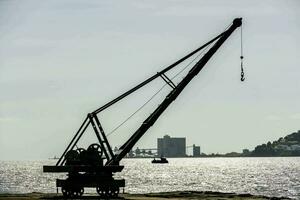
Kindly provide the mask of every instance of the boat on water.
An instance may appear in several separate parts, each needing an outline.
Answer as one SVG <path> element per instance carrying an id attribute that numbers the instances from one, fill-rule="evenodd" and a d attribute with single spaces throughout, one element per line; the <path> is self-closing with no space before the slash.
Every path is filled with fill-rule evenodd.
<path id="1" fill-rule="evenodd" d="M 161 157 L 158 159 L 154 158 L 152 161 L 152 163 L 168 163 L 168 161 L 165 157 Z"/>
<path id="2" fill-rule="evenodd" d="M 51 160 L 53 159 L 54 160 L 58 160 L 60 158 L 56 156 L 48 158 Z"/>

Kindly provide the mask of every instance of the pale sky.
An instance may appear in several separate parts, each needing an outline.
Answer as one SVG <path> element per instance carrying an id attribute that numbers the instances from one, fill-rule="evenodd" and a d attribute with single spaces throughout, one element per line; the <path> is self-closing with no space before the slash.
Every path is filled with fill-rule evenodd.
<path id="1" fill-rule="evenodd" d="M 61 0 L 42 1 L 38 0 L 0 0 L 0 160 L 46 159 L 55 155 L 60 156 L 88 113 L 96 109 L 198 47 L 223 31 L 235 17 L 243 17 L 243 30 L 244 62 L 246 81 L 240 83 L 240 30 L 235 31 L 204 68 L 156 123 L 142 138 L 137 147 L 156 147 L 156 139 L 166 134 L 176 137 L 186 137 L 188 145 L 200 145 L 203 152 L 212 153 L 240 152 L 243 148 L 253 149 L 256 145 L 277 139 L 300 129 L 300 54 L 300 0 L 207 0 L 137 1 Z M 144 103 L 163 84 L 162 80 L 158 80 L 110 109 L 99 116 L 107 133 Z M 168 92 L 164 92 L 152 104 L 148 106 L 127 124 L 109 137 L 112 146 L 120 145 L 125 142 L 147 116 L 152 112 Z M 88 132 L 80 144 L 84 147 L 92 141 L 92 132 Z M 174 82 L 179 82 L 185 74 L 181 74 Z"/>

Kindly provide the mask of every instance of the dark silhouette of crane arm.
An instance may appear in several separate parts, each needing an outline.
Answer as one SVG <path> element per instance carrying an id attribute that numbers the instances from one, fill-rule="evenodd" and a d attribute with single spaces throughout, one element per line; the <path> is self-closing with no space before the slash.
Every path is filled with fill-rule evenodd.
<path id="1" fill-rule="evenodd" d="M 154 75 L 150 77 L 144 81 L 140 83 L 131 89 L 125 92 L 116 98 L 110 101 L 99 108 L 90 113 L 89 113 L 76 133 L 58 161 L 57 160 L 56 166 L 61 165 L 64 163 L 65 159 L 64 157 L 68 151 L 73 149 L 76 145 L 79 140 L 82 136 L 89 125 L 90 125 L 93 118 L 97 118 L 97 114 L 118 102 L 129 95 L 146 85 L 157 78 L 162 76 L 167 72 L 175 67 L 179 64 L 181 63 L 206 47 L 217 40 L 218 39 L 226 33 L 224 32 L 221 33 L 214 38 L 198 48 L 188 54 Z M 108 148 L 112 155 L 112 153 L 111 149 L 109 146 Z"/>
<path id="2" fill-rule="evenodd" d="M 58 161 L 57 160 L 56 166 L 61 165 L 64 163 L 65 159 L 64 157 L 68 151 L 73 149 L 76 145 L 79 140 L 82 136 L 87 128 L 91 123 L 93 118 L 97 118 L 97 114 L 118 102 L 129 95 L 146 85 L 157 78 L 162 76 L 167 72 L 175 67 L 184 61 L 197 53 L 209 45 L 214 42 L 222 36 L 223 36 L 225 32 L 222 32 L 222 33 L 218 35 L 214 38 L 198 48 L 188 54 L 154 75 L 145 80 L 129 90 L 125 92 L 116 98 L 110 101 L 99 108 L 90 113 L 89 113 L 76 133 Z M 110 147 L 108 147 L 108 149 L 113 155 L 112 151 Z"/>
<path id="3" fill-rule="evenodd" d="M 242 22 L 242 18 L 235 18 L 232 24 L 222 35 L 208 51 L 193 67 L 177 86 L 168 94 L 164 100 L 146 120 L 142 124 L 136 131 L 120 148 L 119 154 L 116 154 L 112 159 L 108 161 L 106 165 L 117 165 L 122 158 L 129 152 L 138 141 L 145 133 L 156 121 L 167 108 L 178 96 L 188 84 L 202 69 L 209 60 L 219 48 L 234 31 L 237 28 L 241 26 Z"/>
<path id="4" fill-rule="evenodd" d="M 196 49 L 180 59 L 175 62 L 156 74 L 150 77 L 144 81 L 137 85 L 131 89 L 122 94 L 116 98 L 107 103 L 94 111 L 92 112 L 95 114 L 97 114 L 102 111 L 116 103 L 129 95 L 137 90 L 141 88 L 155 79 L 159 77 L 163 74 L 174 68 L 176 66 L 192 56 L 212 43 L 222 36 L 226 32 L 223 32 L 211 40 L 200 47 Z"/>

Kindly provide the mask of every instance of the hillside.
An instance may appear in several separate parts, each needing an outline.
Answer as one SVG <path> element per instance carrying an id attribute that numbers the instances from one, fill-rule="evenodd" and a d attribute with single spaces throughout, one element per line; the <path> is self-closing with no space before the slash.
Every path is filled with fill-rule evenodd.
<path id="1" fill-rule="evenodd" d="M 300 130 L 298 131 L 288 135 L 283 138 L 282 137 L 277 140 L 272 142 L 272 144 L 270 141 L 265 144 L 263 144 L 256 146 L 254 150 L 252 151 L 250 155 L 253 156 L 300 156 Z"/>

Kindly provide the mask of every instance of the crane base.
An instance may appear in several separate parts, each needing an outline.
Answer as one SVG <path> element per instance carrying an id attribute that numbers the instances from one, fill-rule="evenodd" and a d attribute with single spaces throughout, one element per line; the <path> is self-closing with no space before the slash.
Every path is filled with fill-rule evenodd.
<path id="1" fill-rule="evenodd" d="M 62 192 L 65 197 L 78 197 L 82 196 L 84 192 L 84 188 L 96 188 L 97 193 L 103 198 L 116 197 L 118 196 L 121 187 L 125 187 L 125 181 L 126 180 L 122 179 L 117 180 L 112 177 L 106 177 L 94 175 L 78 174 L 80 175 L 72 176 L 68 176 L 70 177 L 64 180 L 60 179 L 56 179 L 56 185 L 57 187 L 61 187 Z"/>
<path id="2" fill-rule="evenodd" d="M 53 173 L 62 173 L 67 172 L 68 178 L 66 179 L 56 179 L 56 187 L 60 187 L 63 195 L 66 197 L 76 198 L 82 196 L 84 192 L 84 188 L 96 188 L 97 193 L 103 198 L 117 197 L 119 193 L 121 187 L 125 187 L 125 179 L 113 179 L 114 172 L 121 172 L 124 166 L 115 165 L 113 166 L 102 166 L 80 165 L 68 165 L 66 166 L 43 166 L 43 171 Z"/>

